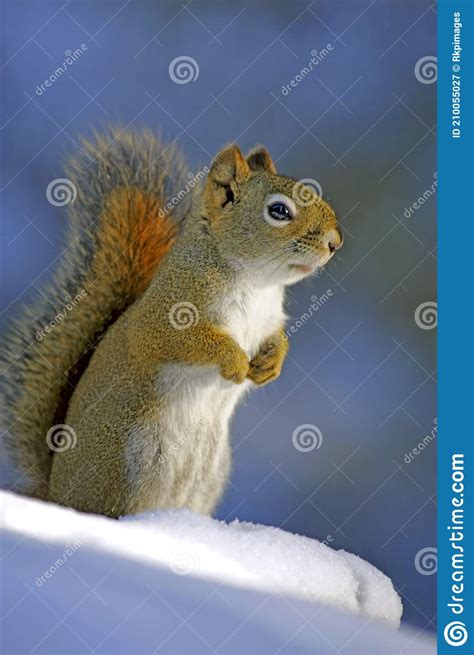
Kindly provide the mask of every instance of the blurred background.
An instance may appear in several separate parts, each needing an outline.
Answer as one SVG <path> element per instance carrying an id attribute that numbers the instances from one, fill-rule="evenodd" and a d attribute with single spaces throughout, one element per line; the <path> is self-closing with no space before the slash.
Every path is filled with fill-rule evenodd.
<path id="1" fill-rule="evenodd" d="M 63 159 L 78 148 L 78 137 L 115 121 L 138 128 L 147 126 L 180 145 L 188 157 L 190 172 L 198 172 L 225 143 L 236 139 L 244 150 L 261 141 L 270 151 L 281 173 L 316 181 L 341 220 L 346 242 L 322 275 L 289 290 L 288 305 L 291 352 L 280 380 L 255 392 L 238 410 L 233 427 L 234 465 L 232 480 L 217 516 L 228 521 L 235 518 L 273 525 L 318 539 L 360 555 L 390 575 L 404 602 L 404 620 L 422 629 L 434 630 L 436 587 L 436 408 L 435 313 L 436 227 L 436 72 L 436 12 L 430 0 L 336 0 L 247 3 L 124 1 L 7 1 L 2 2 L 2 113 L 1 326 L 48 279 L 64 242 L 66 209 L 49 204 L 45 191 L 52 180 L 63 176 Z M 190 57 L 184 82 L 170 62 L 181 57 Z M 69 59 L 64 74 L 53 73 Z"/>

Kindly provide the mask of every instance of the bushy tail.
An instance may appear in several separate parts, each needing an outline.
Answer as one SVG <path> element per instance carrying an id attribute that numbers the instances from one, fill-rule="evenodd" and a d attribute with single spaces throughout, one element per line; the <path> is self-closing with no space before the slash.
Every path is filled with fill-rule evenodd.
<path id="1" fill-rule="evenodd" d="M 0 353 L 2 364 L 1 405 L 2 437 L 18 476 L 14 488 L 40 498 L 47 498 L 48 480 L 54 451 L 61 449 L 72 436 L 63 426 L 69 400 L 97 342 L 113 322 L 148 286 L 160 260 L 172 245 L 177 224 L 188 211 L 191 195 L 187 193 L 187 181 L 183 162 L 175 150 L 165 147 L 150 133 L 126 132 L 116 128 L 92 142 L 84 142 L 81 154 L 69 163 L 66 170 L 68 191 L 75 200 L 69 206 L 69 237 L 60 262 L 51 282 L 14 322 Z M 169 216 L 165 206 L 179 193 L 180 200 Z"/>

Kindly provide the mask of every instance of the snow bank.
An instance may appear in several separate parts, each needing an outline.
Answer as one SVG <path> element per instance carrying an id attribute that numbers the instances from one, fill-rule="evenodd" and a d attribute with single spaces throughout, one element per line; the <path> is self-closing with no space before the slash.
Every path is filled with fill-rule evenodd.
<path id="1" fill-rule="evenodd" d="M 342 551 L 336 551 L 314 539 L 289 533 L 278 528 L 236 521 L 229 524 L 185 510 L 152 512 L 125 519 L 148 525 L 155 534 L 171 536 L 172 540 L 166 553 L 167 562 L 175 570 L 181 570 L 203 576 L 208 576 L 234 584 L 272 592 L 278 592 L 334 606 L 346 611 L 363 614 L 385 622 L 394 627 L 399 627 L 402 610 L 402 604 L 389 578 L 368 563 L 354 555 Z"/>
<path id="2" fill-rule="evenodd" d="M 9 494 L 3 500 L 5 505 L 2 522 L 5 528 L 45 539 L 85 542 L 89 545 L 166 567 L 176 574 L 203 577 L 238 586 L 293 596 L 334 606 L 345 611 L 365 614 L 395 627 L 399 627 L 402 610 L 401 602 L 389 579 L 374 567 L 361 559 L 343 551 L 336 551 L 313 539 L 292 534 L 276 528 L 235 521 L 229 524 L 186 510 L 156 511 L 115 521 L 102 517 L 83 514 L 47 503 L 41 503 Z"/>
<path id="3" fill-rule="evenodd" d="M 52 655 L 67 652 L 159 653 L 161 648 L 167 653 L 247 652 L 243 644 L 249 639 L 248 652 L 313 652 L 317 643 L 322 654 L 344 648 L 344 652 L 381 653 L 375 645 L 388 644 L 384 652 L 431 653 L 432 644 L 408 631 L 392 631 L 400 622 L 401 603 L 389 579 L 371 565 L 345 551 L 335 551 L 314 540 L 269 527 L 237 522 L 227 524 L 183 510 L 153 512 L 117 521 L 76 511 L 2 492 L 0 500 L 3 559 L 2 568 L 5 653 L 42 652 Z"/>

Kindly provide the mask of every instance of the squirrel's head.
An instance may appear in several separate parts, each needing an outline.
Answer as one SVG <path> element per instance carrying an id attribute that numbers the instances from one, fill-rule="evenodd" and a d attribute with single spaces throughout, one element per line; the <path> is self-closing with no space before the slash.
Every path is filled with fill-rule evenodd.
<path id="1" fill-rule="evenodd" d="M 278 175 L 273 161 L 265 148 L 257 147 L 245 158 L 237 145 L 230 145 L 219 152 L 213 162 L 203 191 L 202 208 L 222 253 L 228 261 L 249 271 L 263 284 L 291 284 L 309 275 L 327 263 L 337 249 L 342 245 L 343 239 L 333 210 L 313 189 L 285 176 Z"/>

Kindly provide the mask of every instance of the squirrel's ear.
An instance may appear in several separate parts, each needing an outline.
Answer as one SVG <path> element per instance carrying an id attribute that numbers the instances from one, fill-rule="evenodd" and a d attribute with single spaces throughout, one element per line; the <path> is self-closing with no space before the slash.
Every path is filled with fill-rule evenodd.
<path id="1" fill-rule="evenodd" d="M 257 146 L 248 154 L 247 158 L 247 162 L 251 169 L 255 171 L 260 170 L 264 170 L 274 175 L 277 173 L 276 168 L 268 151 L 262 146 Z"/>
<path id="2" fill-rule="evenodd" d="M 232 144 L 219 152 L 214 159 L 211 166 L 206 183 L 204 193 L 204 198 L 207 208 L 210 213 L 220 212 L 229 202 L 233 203 L 235 199 L 239 196 L 239 188 L 241 184 L 247 180 L 250 175 L 250 169 L 248 164 L 241 151 L 237 145 Z"/>

